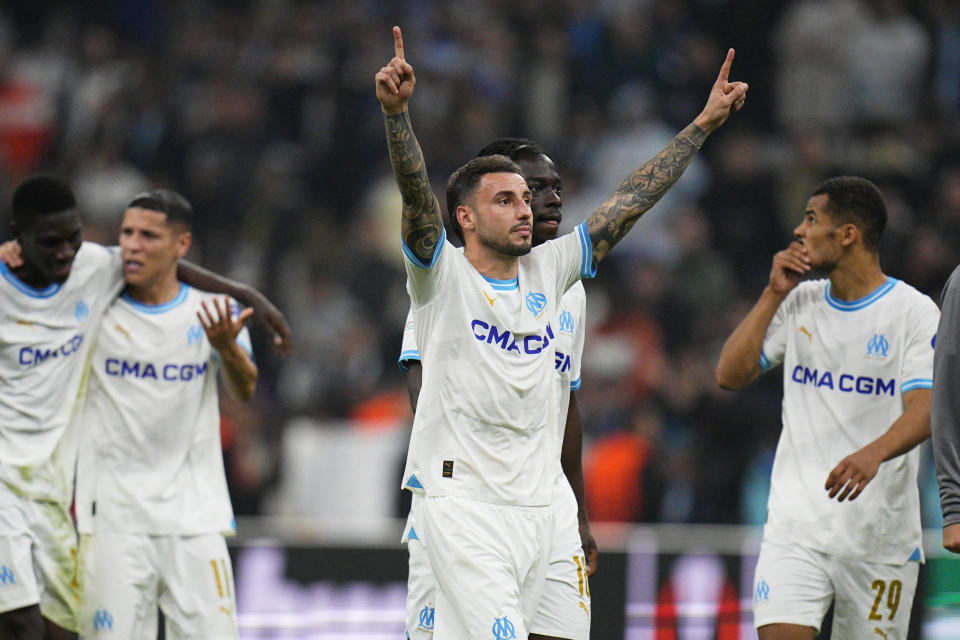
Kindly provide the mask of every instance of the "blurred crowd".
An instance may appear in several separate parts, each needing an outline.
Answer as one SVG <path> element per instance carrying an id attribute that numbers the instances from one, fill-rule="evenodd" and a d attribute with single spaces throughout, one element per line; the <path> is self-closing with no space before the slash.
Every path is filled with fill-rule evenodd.
<path id="1" fill-rule="evenodd" d="M 960 255 L 960 5 L 952 0 L 372 0 L 307 2 L 291 0 L 93 0 L 86 3 L 12 0 L 0 7 L 0 194 L 5 204 L 18 180 L 38 170 L 69 177 L 79 197 L 89 239 L 114 244 L 120 212 L 133 193 L 149 186 L 169 186 L 187 195 L 197 212 L 193 261 L 260 288 L 285 311 L 295 334 L 295 355 L 282 361 L 271 357 L 262 334 L 257 345 L 262 384 L 253 405 L 224 404 L 224 447 L 237 514 L 258 514 L 283 465 L 277 454 L 284 424 L 294 416 L 367 425 L 410 421 L 403 379 L 396 365 L 407 305 L 399 243 L 399 197 L 393 183 L 372 75 L 392 56 L 391 24 L 400 24 L 418 82 L 410 112 L 441 202 L 445 178 L 489 140 L 506 135 L 531 136 L 544 146 L 564 177 L 566 230 L 586 217 L 632 169 L 656 152 L 700 111 L 728 46 L 737 49 L 731 78 L 751 83 L 747 105 L 704 145 L 703 152 L 668 196 L 645 216 L 587 286 L 588 314 L 581 392 L 589 505 L 594 520 L 762 523 L 769 470 L 780 427 L 780 370 L 739 393 L 723 392 L 712 379 L 719 346 L 761 292 L 775 252 L 788 244 L 813 185 L 834 174 L 859 174 L 874 180 L 885 192 L 890 219 L 880 258 L 885 272 L 910 283 L 935 299 Z"/>

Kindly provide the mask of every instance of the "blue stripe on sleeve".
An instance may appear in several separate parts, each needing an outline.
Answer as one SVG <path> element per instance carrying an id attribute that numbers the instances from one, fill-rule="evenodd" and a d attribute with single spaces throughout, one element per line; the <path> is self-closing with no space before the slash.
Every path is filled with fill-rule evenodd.
<path id="1" fill-rule="evenodd" d="M 576 229 L 580 242 L 582 254 L 580 274 L 581 278 L 593 278 L 596 274 L 596 268 L 593 264 L 592 253 L 592 244 L 587 229 L 585 221 L 578 225 Z"/>
<path id="2" fill-rule="evenodd" d="M 770 361 L 765 354 L 761 352 L 760 360 L 759 363 L 764 372 L 768 370 L 772 366 Z"/>
<path id="3" fill-rule="evenodd" d="M 901 386 L 901 393 L 917 389 L 932 389 L 932 379 L 912 379 L 904 382 Z"/>
<path id="4" fill-rule="evenodd" d="M 420 268 L 428 270 L 432 268 L 440 256 L 445 244 L 445 229 L 441 229 L 441 236 L 438 241 L 434 253 L 429 264 L 423 264 L 420 260 L 407 246 L 401 239 L 401 244 L 403 252 L 409 261 L 414 265 Z"/>
<path id="5" fill-rule="evenodd" d="M 419 362 L 421 359 L 417 350 L 408 350 L 401 353 L 398 360 L 398 366 L 400 370 L 404 372 L 408 371 L 408 367 L 404 364 L 408 361 L 415 361 Z"/>

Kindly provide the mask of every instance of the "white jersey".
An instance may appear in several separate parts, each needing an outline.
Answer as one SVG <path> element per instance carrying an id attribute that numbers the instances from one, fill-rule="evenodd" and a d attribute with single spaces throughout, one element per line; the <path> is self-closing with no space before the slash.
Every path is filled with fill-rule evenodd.
<path id="1" fill-rule="evenodd" d="M 569 393 L 578 390 L 581 385 L 581 362 L 585 336 L 584 325 L 586 310 L 586 295 L 582 282 L 577 281 L 562 297 L 557 318 L 555 350 L 555 370 L 561 377 L 560 393 L 561 411 L 558 421 L 558 445 L 562 445 L 565 429 L 567 412 L 569 405 Z"/>
<path id="2" fill-rule="evenodd" d="M 580 277 L 592 277 L 592 247 L 584 224 L 570 234 L 538 246 L 519 259 L 518 277 L 509 281 L 490 280 L 477 272 L 463 254 L 442 239 L 430 264 L 422 266 L 406 247 L 407 286 L 412 302 L 415 338 L 423 364 L 423 379 L 402 486 L 434 496 L 452 495 L 501 504 L 548 506 L 554 490 L 559 449 L 555 435 L 557 417 L 568 396 L 561 404 L 554 343 L 558 338 L 557 320 L 561 297 Z"/>
<path id="3" fill-rule="evenodd" d="M 84 377 L 85 364 L 105 307 L 119 294 L 124 281 L 119 252 L 96 244 L 84 242 L 77 253 L 69 277 L 61 284 L 53 284 L 41 290 L 25 285 L 4 265 L 0 263 L 0 469 L 9 470 L 13 467 L 32 467 L 49 459 L 64 434 Z M 4 474 L 3 480 L 31 494 L 36 489 L 44 493 L 41 487 L 26 488 L 29 482 L 18 470 L 13 478 Z"/>
<path id="4" fill-rule="evenodd" d="M 586 297 L 582 282 L 578 281 L 562 296 L 556 323 L 557 338 L 554 342 L 554 367 L 558 375 L 558 388 L 560 392 L 557 439 L 558 453 L 564 438 L 567 414 L 569 406 L 568 394 L 579 389 L 581 385 L 581 363 L 585 332 L 583 323 L 585 316 Z M 406 319 L 398 365 L 402 371 L 408 371 L 408 362 L 421 360 L 416 341 L 415 324 L 411 308 Z M 413 507 L 404 530 L 403 543 L 411 537 L 419 539 L 414 525 Z M 562 492 L 568 482 L 557 459 L 558 476 L 557 481 L 558 492 Z"/>
<path id="5" fill-rule="evenodd" d="M 164 535 L 195 535 L 207 533 L 232 533 L 234 526 L 221 452 L 217 375 L 220 361 L 196 315 L 203 300 L 215 315 L 211 301 L 219 297 L 182 284 L 176 299 L 161 305 L 144 305 L 123 294 L 105 313 L 98 343 L 94 349 L 86 404 L 81 418 L 86 434 L 80 444 L 77 479 L 76 511 L 80 532 L 119 532 Z M 249 333 L 242 328 L 237 341 L 249 351 Z"/>
<path id="6" fill-rule="evenodd" d="M 783 426 L 773 466 L 766 535 L 780 543 L 799 543 L 824 553 L 862 559 L 870 562 L 900 564 L 912 559 L 922 559 L 920 513 L 917 481 L 919 454 L 918 449 L 881 464 L 877 475 L 854 502 L 831 500 L 823 487 L 830 471 L 844 458 L 882 435 L 903 412 L 903 393 L 932 386 L 933 341 L 940 313 L 932 300 L 905 283 L 891 278 L 868 297 L 850 303 L 831 296 L 828 280 L 807 281 L 795 287 L 780 306 L 765 336 L 761 364 L 765 370 L 783 362 L 784 394 L 782 416 Z"/>

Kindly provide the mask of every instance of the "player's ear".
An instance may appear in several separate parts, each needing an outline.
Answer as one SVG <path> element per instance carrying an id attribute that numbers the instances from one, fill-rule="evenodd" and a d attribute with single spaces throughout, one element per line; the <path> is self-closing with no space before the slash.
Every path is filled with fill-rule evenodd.
<path id="1" fill-rule="evenodd" d="M 474 212 L 470 207 L 461 204 L 457 207 L 456 212 L 457 219 L 460 225 L 461 229 L 465 230 L 468 229 L 475 229 Z"/>
<path id="2" fill-rule="evenodd" d="M 178 235 L 176 242 L 178 258 L 183 258 L 189 250 L 192 244 L 192 233 L 189 231 L 184 231 Z"/>
<path id="3" fill-rule="evenodd" d="M 841 228 L 841 241 L 843 246 L 850 246 L 854 244 L 859 240 L 862 240 L 862 235 L 858 227 L 854 224 L 848 223 Z"/>

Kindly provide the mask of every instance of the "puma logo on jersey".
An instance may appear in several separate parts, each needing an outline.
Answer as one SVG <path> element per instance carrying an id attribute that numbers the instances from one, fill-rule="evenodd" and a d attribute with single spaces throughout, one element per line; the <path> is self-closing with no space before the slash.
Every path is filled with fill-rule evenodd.
<path id="1" fill-rule="evenodd" d="M 485 291 L 482 290 L 482 291 L 484 297 L 490 305 L 492 307 L 497 298 L 495 295 L 492 299 Z"/>
<path id="2" fill-rule="evenodd" d="M 807 336 L 809 344 L 810 343 L 812 343 L 812 333 L 803 326 L 799 327 L 799 332 Z"/>
<path id="3" fill-rule="evenodd" d="M 16 324 L 20 326 L 26 326 L 30 327 L 34 326 L 34 323 L 30 321 L 18 320 L 17 319 Z"/>
<path id="4" fill-rule="evenodd" d="M 875 627 L 874 631 L 885 639 L 888 638 L 887 634 L 879 628 Z"/>
<path id="5" fill-rule="evenodd" d="M 121 333 L 129 339 L 131 336 L 129 332 L 118 323 L 116 323 L 114 328 L 119 332 Z"/>

